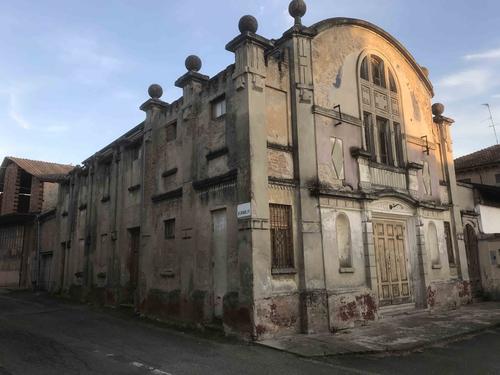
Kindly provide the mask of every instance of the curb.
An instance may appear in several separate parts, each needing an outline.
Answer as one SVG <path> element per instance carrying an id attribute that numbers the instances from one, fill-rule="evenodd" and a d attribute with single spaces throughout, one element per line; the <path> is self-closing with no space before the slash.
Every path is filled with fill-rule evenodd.
<path id="1" fill-rule="evenodd" d="M 347 356 L 376 355 L 400 355 L 419 351 L 434 346 L 459 341 L 468 337 L 480 334 L 486 331 L 500 327 L 500 321 L 487 326 L 479 327 L 476 329 L 472 329 L 466 332 L 462 332 L 455 335 L 451 335 L 428 341 L 416 344 L 404 346 L 403 344 L 401 348 L 393 349 L 388 348 L 382 349 L 366 350 L 328 354 L 306 355 L 288 350 L 266 345 L 258 342 L 254 342 L 254 345 L 256 345 L 270 349 L 291 354 L 301 358 L 317 359 Z"/>

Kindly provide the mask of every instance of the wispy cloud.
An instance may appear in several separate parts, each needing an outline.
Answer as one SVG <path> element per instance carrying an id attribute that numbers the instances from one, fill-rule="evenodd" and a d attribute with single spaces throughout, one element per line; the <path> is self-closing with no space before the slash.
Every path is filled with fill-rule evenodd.
<path id="1" fill-rule="evenodd" d="M 71 36 L 63 39 L 60 43 L 60 60 L 69 67 L 74 77 L 81 83 L 90 84 L 101 83 L 111 75 L 123 70 L 126 65 L 125 59 L 119 57 L 111 52 L 112 48 L 97 40 L 89 37 L 75 36 Z"/>
<path id="2" fill-rule="evenodd" d="M 495 60 L 500 59 L 500 48 L 496 48 L 498 49 L 491 49 L 480 53 L 468 54 L 464 56 L 464 59 L 469 61 L 474 60 L 489 60 L 493 59 Z"/>
<path id="3" fill-rule="evenodd" d="M 8 114 L 11 119 L 15 124 L 24 129 L 29 129 L 32 127 L 30 123 L 23 114 L 19 98 L 19 94 L 17 92 L 13 91 L 8 94 Z"/>

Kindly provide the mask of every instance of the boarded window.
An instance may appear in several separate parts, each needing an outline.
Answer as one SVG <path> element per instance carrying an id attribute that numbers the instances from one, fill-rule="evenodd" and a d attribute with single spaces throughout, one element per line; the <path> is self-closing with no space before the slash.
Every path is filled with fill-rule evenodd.
<path id="1" fill-rule="evenodd" d="M 388 71 L 389 79 L 389 83 L 390 91 L 397 93 L 397 88 L 394 77 L 391 71 L 389 69 Z"/>
<path id="2" fill-rule="evenodd" d="M 384 64 L 383 60 L 376 56 L 372 56 L 371 62 L 373 83 L 378 86 L 385 88 L 386 87 L 385 76 Z"/>
<path id="3" fill-rule="evenodd" d="M 348 268 L 352 267 L 351 245 L 351 241 L 350 226 L 348 218 L 345 214 L 338 214 L 336 221 L 336 227 L 337 247 L 338 251 L 339 263 L 341 268 Z"/>
<path id="4" fill-rule="evenodd" d="M 174 123 L 168 124 L 166 127 L 166 141 L 168 142 L 173 141 L 176 139 L 177 135 L 177 124 L 175 121 Z"/>
<path id="5" fill-rule="evenodd" d="M 371 155 L 371 159 L 375 161 L 376 159 L 376 155 L 374 138 L 372 114 L 368 112 L 364 112 L 364 125 L 365 135 L 366 149 Z"/>
<path id="6" fill-rule="evenodd" d="M 337 138 L 331 138 L 332 146 L 331 157 L 333 169 L 333 174 L 335 179 L 344 179 L 344 164 L 343 147 L 343 143 L 341 139 Z"/>
<path id="7" fill-rule="evenodd" d="M 396 161 L 399 167 L 403 167 L 405 163 L 404 164 L 403 145 L 403 139 L 402 135 L 401 126 L 400 124 L 395 122 L 394 125 L 395 148 L 396 150 Z"/>
<path id="8" fill-rule="evenodd" d="M 368 81 L 369 80 L 368 63 L 368 59 L 366 56 L 362 61 L 360 69 L 360 77 Z"/>
<path id="9" fill-rule="evenodd" d="M 451 232 L 451 227 L 449 222 L 444 222 L 444 231 L 446 244 L 448 259 L 449 265 L 455 266 L 455 260 L 452 241 Z"/>
<path id="10" fill-rule="evenodd" d="M 224 96 L 223 96 L 216 99 L 212 102 L 212 117 L 213 119 L 217 119 L 221 117 L 226 114 L 226 100 Z"/>
<path id="11" fill-rule="evenodd" d="M 175 219 L 169 219 L 164 221 L 164 238 L 167 239 L 171 239 L 175 238 Z"/>
<path id="12" fill-rule="evenodd" d="M 385 164 L 393 164 L 392 157 L 392 150 L 391 135 L 389 129 L 389 124 L 387 119 L 379 117 L 377 117 L 377 122 L 379 145 L 379 149 L 380 163 Z"/>
<path id="13" fill-rule="evenodd" d="M 292 215 L 291 206 L 287 205 L 270 204 L 270 229 L 272 252 L 272 269 L 285 269 L 294 267 L 293 239 L 292 234 Z"/>
<path id="14" fill-rule="evenodd" d="M 437 231 L 435 224 L 431 221 L 428 226 L 428 236 L 427 234 L 428 247 L 433 268 L 434 267 L 438 267 L 441 263 L 439 251 L 439 245 Z"/>

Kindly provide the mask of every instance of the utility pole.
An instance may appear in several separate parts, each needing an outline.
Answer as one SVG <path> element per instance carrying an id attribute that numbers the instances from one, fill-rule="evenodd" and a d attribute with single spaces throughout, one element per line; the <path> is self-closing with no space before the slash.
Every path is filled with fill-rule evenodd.
<path id="1" fill-rule="evenodd" d="M 496 126 L 494 122 L 490 106 L 488 103 L 482 104 L 487 107 L 489 112 L 489 119 L 491 123 L 492 124 L 488 127 L 492 127 L 495 135 L 496 141 L 497 146 L 499 143 L 497 134 L 496 130 Z"/>

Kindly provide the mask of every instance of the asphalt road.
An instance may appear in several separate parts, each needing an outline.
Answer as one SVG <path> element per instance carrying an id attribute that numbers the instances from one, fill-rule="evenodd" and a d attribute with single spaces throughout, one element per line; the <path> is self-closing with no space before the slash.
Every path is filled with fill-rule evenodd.
<path id="1" fill-rule="evenodd" d="M 130 317 L 123 313 L 92 308 L 88 306 L 68 303 L 41 295 L 24 292 L 8 293 L 0 291 L 0 374 L 42 375 L 47 374 L 149 374 L 157 375 L 206 374 L 438 374 L 500 374 L 500 329 L 492 330 L 464 340 L 402 356 L 347 356 L 314 360 L 305 359 L 262 347 L 215 337 L 204 337 L 190 333 L 183 333 Z"/>

